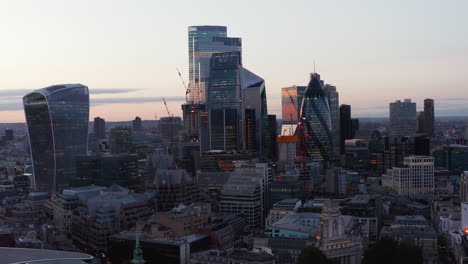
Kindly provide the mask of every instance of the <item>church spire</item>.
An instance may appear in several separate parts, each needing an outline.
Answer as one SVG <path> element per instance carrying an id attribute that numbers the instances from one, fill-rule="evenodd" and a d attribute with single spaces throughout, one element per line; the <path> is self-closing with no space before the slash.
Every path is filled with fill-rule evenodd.
<path id="1" fill-rule="evenodd" d="M 135 248 L 133 252 L 133 260 L 130 262 L 133 264 L 142 264 L 146 263 L 144 259 L 143 258 L 143 252 L 140 246 L 140 232 L 136 232 L 136 235 Z"/>

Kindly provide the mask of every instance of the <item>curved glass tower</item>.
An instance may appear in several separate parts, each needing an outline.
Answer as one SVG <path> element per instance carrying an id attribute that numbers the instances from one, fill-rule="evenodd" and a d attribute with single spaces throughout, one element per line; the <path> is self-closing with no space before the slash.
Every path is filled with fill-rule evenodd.
<path id="1" fill-rule="evenodd" d="M 68 84 L 64 85 L 56 85 L 37 90 L 23 97 L 23 101 L 30 142 L 30 146 L 33 164 L 34 183 L 35 189 L 39 191 L 54 192 L 64 186 L 68 185 L 73 177 L 75 172 L 75 157 L 81 155 L 86 155 L 87 148 L 89 113 L 89 94 L 88 87 L 78 84 Z"/>
<path id="2" fill-rule="evenodd" d="M 330 160 L 332 152 L 332 140 L 331 129 L 332 127 L 330 110 L 327 98 L 319 75 L 315 73 L 311 75 L 311 79 L 305 91 L 301 109 L 301 129 L 302 137 L 304 141 L 307 155 L 314 161 L 321 162 L 325 162 Z"/>

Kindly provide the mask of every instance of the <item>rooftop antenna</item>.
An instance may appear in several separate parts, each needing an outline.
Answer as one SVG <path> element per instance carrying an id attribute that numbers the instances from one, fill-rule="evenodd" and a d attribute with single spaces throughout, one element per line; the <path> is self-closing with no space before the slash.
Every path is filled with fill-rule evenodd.
<path id="1" fill-rule="evenodd" d="M 315 60 L 313 61 L 314 67 L 314 75 L 316 73 L 315 68 Z"/>

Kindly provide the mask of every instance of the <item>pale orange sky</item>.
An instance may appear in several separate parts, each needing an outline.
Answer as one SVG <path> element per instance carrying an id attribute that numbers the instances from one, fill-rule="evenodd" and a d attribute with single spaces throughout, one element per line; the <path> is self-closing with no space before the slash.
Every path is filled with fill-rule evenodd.
<path id="1" fill-rule="evenodd" d="M 100 104 L 91 107 L 90 119 L 98 115 L 109 120 L 130 120 L 137 116 L 147 119 L 167 115 L 160 97 L 184 97 L 184 89 L 175 68 L 179 68 L 187 82 L 188 62 L 187 27 L 193 25 L 224 25 L 228 27 L 228 35 L 242 38 L 244 66 L 266 80 L 269 111 L 274 114 L 280 114 L 280 88 L 292 85 L 306 85 L 315 63 L 317 71 L 327 83 L 335 84 L 340 94 L 340 103 L 352 104 L 354 116 L 387 116 L 388 104 L 398 99 L 411 98 L 421 107 L 423 99 L 427 97 L 436 99 L 436 115 L 468 115 L 468 15 L 468 1 L 406 0 L 384 1 L 367 0 L 359 1 L 328 1 L 298 0 L 294 1 L 260 0 L 256 1 L 240 0 L 234 2 L 213 0 L 193 1 L 188 0 L 170 1 L 83 0 L 79 1 L 51 0 L 0 1 L 0 91 L 22 89 L 33 90 L 60 83 L 82 83 L 92 89 L 137 89 L 137 92 L 91 96 L 92 104 L 94 98 L 101 98 Z M 5 95 L 0 97 L 0 122 L 24 122 L 20 96 L 12 97 Z M 128 97 L 155 97 L 155 102 L 116 104 L 114 99 Z M 180 115 L 180 102 L 170 101 L 169 105 L 174 115 Z M 103 104 L 107 97 L 111 103 Z"/>

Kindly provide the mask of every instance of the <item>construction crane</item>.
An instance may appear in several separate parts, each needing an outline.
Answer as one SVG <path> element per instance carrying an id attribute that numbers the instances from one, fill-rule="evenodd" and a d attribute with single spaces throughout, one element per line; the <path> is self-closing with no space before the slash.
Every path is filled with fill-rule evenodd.
<path id="1" fill-rule="evenodd" d="M 299 135 L 299 156 L 300 162 L 302 166 L 303 171 L 304 191 L 304 197 L 307 201 L 309 193 L 308 187 L 307 156 L 307 147 L 305 143 L 305 137 L 309 135 L 304 133 L 305 132 L 305 128 L 303 122 L 304 121 L 301 116 L 302 115 L 298 113 L 299 120 L 298 125 L 298 129 L 296 129 Z M 294 105 L 295 109 L 297 109 L 297 106 L 294 100 L 287 90 L 285 91 L 288 95 L 292 104 Z M 291 135 L 293 135 L 292 113 L 290 113 L 291 123 Z"/>
<path id="2" fill-rule="evenodd" d="M 189 103 L 188 96 L 191 92 L 191 91 L 186 84 L 178 68 L 176 68 L 176 69 L 184 87 L 186 91 L 185 93 L 186 97 L 186 102 L 185 107 L 183 107 L 184 112 L 186 111 L 186 107 L 189 107 L 190 114 L 189 115 L 185 114 L 183 119 L 188 118 L 187 123 L 184 119 L 184 123 L 188 128 L 189 126 L 190 137 L 192 141 L 197 141 L 198 139 L 197 133 L 193 131 L 197 131 L 196 119 L 195 114 L 195 109 L 193 100 L 192 99 Z"/>
<path id="3" fill-rule="evenodd" d="M 186 98 L 186 102 L 188 102 L 188 95 L 191 91 L 186 84 L 179 70 L 178 69 L 177 67 L 176 70 L 177 71 L 180 78 L 186 91 L 185 90 Z"/>
<path id="4" fill-rule="evenodd" d="M 166 101 L 164 97 L 162 97 L 162 99 L 164 103 L 167 113 L 169 117 L 170 131 L 170 141 L 172 144 L 173 140 L 173 114 L 172 116 L 167 105 Z"/>
<path id="5" fill-rule="evenodd" d="M 293 131 L 294 127 L 293 129 L 293 119 L 292 112 L 290 112 L 290 119 L 291 123 L 290 132 L 291 137 L 295 131 Z M 289 94 L 288 90 L 285 90 L 292 104 L 294 105 L 295 109 L 297 109 L 296 103 L 295 102 L 291 95 Z"/>

